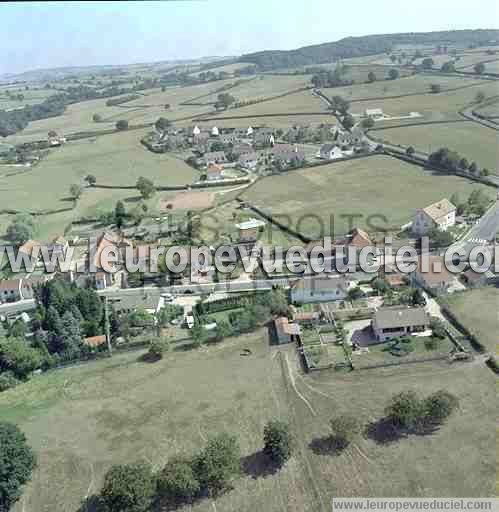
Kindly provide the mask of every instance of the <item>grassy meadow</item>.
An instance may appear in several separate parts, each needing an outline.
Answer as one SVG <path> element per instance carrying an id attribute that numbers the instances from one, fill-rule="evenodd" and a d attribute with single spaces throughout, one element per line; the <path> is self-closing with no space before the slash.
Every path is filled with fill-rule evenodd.
<path id="1" fill-rule="evenodd" d="M 470 161 L 476 161 L 479 166 L 488 168 L 493 174 L 499 174 L 499 137 L 498 132 L 474 122 L 467 121 L 460 123 L 412 126 L 372 131 L 373 135 L 389 142 L 406 146 L 411 145 L 418 149 L 429 153 L 441 147 L 447 147 L 458 152 Z"/>
<path id="2" fill-rule="evenodd" d="M 499 288 L 488 287 L 479 289 L 471 290 L 441 298 L 442 302 L 449 306 L 451 310 L 457 317 L 487 348 L 490 353 L 495 354 L 497 350 L 499 341 L 499 319 L 498 315 L 499 305 Z"/>
<path id="3" fill-rule="evenodd" d="M 465 179 L 449 175 L 433 173 L 390 157 L 380 156 L 373 156 L 348 162 L 341 162 L 309 169 L 304 169 L 262 179 L 242 194 L 243 199 L 281 218 L 299 232 L 313 238 L 330 234 L 338 235 L 346 233 L 351 228 L 345 215 L 358 215 L 353 224 L 373 231 L 367 223 L 368 216 L 381 215 L 386 216 L 387 224 L 378 218 L 372 218 L 372 223 L 381 229 L 391 228 L 396 229 L 411 220 L 417 208 L 421 208 L 445 197 L 449 197 L 456 191 L 466 198 L 472 190 L 482 187 Z M 324 233 L 319 231 L 319 220 L 323 223 Z"/>
<path id="4" fill-rule="evenodd" d="M 241 444 L 243 472 L 232 490 L 213 501 L 205 499 L 189 507 L 192 512 L 264 510 L 268 512 L 327 512 L 333 496 L 405 497 L 414 496 L 492 496 L 495 488 L 495 432 L 496 416 L 494 378 L 485 367 L 466 364 L 451 366 L 447 363 L 414 364 L 407 367 L 347 374 L 327 371 L 312 375 L 302 375 L 293 346 L 269 349 L 266 332 L 261 331 L 196 351 L 172 351 L 156 364 L 140 362 L 140 353 L 129 353 L 79 367 L 56 371 L 43 375 L 0 396 L 0 419 L 17 422 L 38 455 L 39 465 L 14 512 L 29 511 L 77 512 L 83 499 L 99 491 L 105 471 L 113 464 L 142 461 L 158 470 L 168 458 L 180 453 L 190 454 L 201 449 L 209 435 L 224 431 L 236 434 Z M 395 439 L 386 438 L 379 421 L 389 398 L 396 390 L 416 389 L 420 394 L 429 394 L 443 388 L 455 393 L 460 399 L 460 408 L 444 426 L 430 435 Z M 280 472 L 268 475 L 262 472 L 262 432 L 264 424 L 275 417 L 290 423 L 296 442 L 294 455 Z M 324 450 L 324 437 L 328 435 L 328 421 L 332 416 L 350 412 L 352 403 L 361 422 L 373 426 L 341 453 L 329 453 Z M 242 348 L 251 348 L 252 356 L 241 357 Z"/>
<path id="5" fill-rule="evenodd" d="M 169 154 L 155 154 L 148 151 L 140 143 L 140 137 L 146 132 L 139 130 L 70 142 L 59 148 L 52 149 L 50 154 L 37 165 L 13 176 L 0 176 L 0 204 L 5 208 L 32 211 L 63 208 L 71 205 L 69 198 L 69 188 L 74 183 L 83 183 L 83 178 L 89 174 L 95 174 L 98 184 L 134 186 L 139 176 L 149 177 L 156 185 L 183 185 L 191 183 L 197 179 L 198 173 L 181 159 Z M 139 195 L 135 190 L 86 189 L 78 202 L 76 210 L 38 218 L 39 237 L 54 236 L 61 233 L 69 222 L 83 215 L 92 215 L 101 211 L 110 211 L 118 199 L 124 200 L 131 207 L 135 206 Z M 9 216 L 0 216 L 0 234 L 9 222 Z M 163 195 L 158 193 L 152 201 Z"/>
<path id="6" fill-rule="evenodd" d="M 350 109 L 352 113 L 361 114 L 368 108 L 381 108 L 385 114 L 392 116 L 405 115 L 411 112 L 418 112 L 423 116 L 418 120 L 423 121 L 437 121 L 458 119 L 462 119 L 457 112 L 469 104 L 473 103 L 478 92 L 483 92 L 487 97 L 496 96 L 499 92 L 499 86 L 494 82 L 489 81 L 485 83 L 478 83 L 470 87 L 454 91 L 443 92 L 438 94 L 424 93 L 418 95 L 408 96 L 400 98 L 390 99 L 356 101 L 352 104 Z M 377 126 L 386 126 L 389 121 L 377 123 Z M 395 124 L 401 124 L 401 121 L 395 120 Z"/>
<path id="7" fill-rule="evenodd" d="M 430 87 L 433 83 L 440 85 L 442 91 L 475 84 L 488 83 L 484 80 L 480 80 L 475 78 L 462 77 L 454 77 L 420 74 L 403 77 L 396 80 L 382 80 L 380 75 L 375 83 L 361 83 L 350 86 L 340 87 L 323 90 L 329 96 L 339 95 L 350 101 L 357 101 L 361 99 L 366 98 L 394 96 L 406 94 L 422 94 L 430 92 Z M 355 103 L 352 108 L 355 112 Z"/>

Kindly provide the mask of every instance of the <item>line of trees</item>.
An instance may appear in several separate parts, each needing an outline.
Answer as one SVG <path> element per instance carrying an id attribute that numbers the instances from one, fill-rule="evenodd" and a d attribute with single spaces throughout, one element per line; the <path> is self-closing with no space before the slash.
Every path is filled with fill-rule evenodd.
<path id="1" fill-rule="evenodd" d="M 208 496 L 214 498 L 231 489 L 231 485 L 243 472 L 240 446 L 236 437 L 227 433 L 221 433 L 209 438 L 203 450 L 193 456 L 177 455 L 170 459 L 159 472 L 155 473 L 145 464 L 114 465 L 105 475 L 103 487 L 97 501 L 108 512 L 146 512 L 154 502 L 167 506 L 172 509 L 194 502 Z M 265 465 L 275 471 L 284 466 L 293 454 L 294 442 L 287 423 L 275 420 L 266 424 L 263 436 L 263 451 Z"/>
<path id="2" fill-rule="evenodd" d="M 476 176 L 480 176 L 485 177 L 491 174 L 487 168 L 479 169 L 479 168 L 476 162 L 470 162 L 464 157 L 457 152 L 445 147 L 443 147 L 430 154 L 428 161 L 430 165 L 437 167 L 443 168 L 447 170 L 455 172 L 459 171 L 463 172 L 467 172 Z"/>
<path id="3" fill-rule="evenodd" d="M 310 447 L 315 451 L 319 450 L 323 453 L 336 454 L 346 449 L 358 436 L 363 435 L 369 437 L 382 444 L 388 441 L 393 441 L 409 435 L 422 435 L 436 430 L 442 426 L 459 406 L 459 402 L 456 396 L 445 390 L 440 390 L 423 398 L 413 391 L 404 391 L 393 396 L 385 409 L 385 417 L 370 423 L 364 427 L 358 417 L 350 414 L 338 415 L 332 418 L 329 423 L 329 433 L 324 438 L 311 440 Z"/>

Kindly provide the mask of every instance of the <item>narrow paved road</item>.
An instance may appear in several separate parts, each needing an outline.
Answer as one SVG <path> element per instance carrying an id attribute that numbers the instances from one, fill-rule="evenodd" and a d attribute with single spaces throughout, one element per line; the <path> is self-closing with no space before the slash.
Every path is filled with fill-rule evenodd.
<path id="1" fill-rule="evenodd" d="M 474 246 L 482 246 L 494 244 L 499 228 L 499 200 L 496 200 L 496 202 L 478 222 L 477 224 L 473 226 L 463 238 L 463 239 L 455 243 L 451 248 L 455 250 L 463 250 L 468 254 Z"/>

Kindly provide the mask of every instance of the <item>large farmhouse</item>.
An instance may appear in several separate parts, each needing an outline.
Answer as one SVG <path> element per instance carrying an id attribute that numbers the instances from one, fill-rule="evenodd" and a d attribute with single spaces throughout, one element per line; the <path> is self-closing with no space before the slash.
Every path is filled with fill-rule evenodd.
<path id="1" fill-rule="evenodd" d="M 421 236 L 427 234 L 430 230 L 436 228 L 443 231 L 455 225 L 456 219 L 456 207 L 447 199 L 442 199 L 442 200 L 432 204 L 422 209 L 418 210 L 414 219 L 412 226 L 412 231 L 417 235 Z"/>

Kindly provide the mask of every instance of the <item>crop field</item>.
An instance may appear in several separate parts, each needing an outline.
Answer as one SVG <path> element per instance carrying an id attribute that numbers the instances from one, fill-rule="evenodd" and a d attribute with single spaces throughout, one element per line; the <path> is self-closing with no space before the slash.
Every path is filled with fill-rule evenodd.
<path id="1" fill-rule="evenodd" d="M 475 78 L 438 76 L 432 75 L 419 74 L 400 78 L 396 80 L 379 80 L 373 83 L 368 83 L 355 84 L 351 86 L 339 87 L 324 90 L 325 94 L 331 97 L 338 94 L 349 101 L 367 98 L 394 96 L 406 94 L 425 93 L 429 93 L 431 84 L 437 84 L 441 86 L 442 91 L 475 84 L 488 83 L 484 80 L 479 80 Z M 351 109 L 355 111 L 356 105 L 354 104 Z"/>
<path id="2" fill-rule="evenodd" d="M 499 288 L 488 287 L 481 289 L 471 290 L 447 297 L 443 297 L 441 301 L 450 307 L 451 310 L 464 325 L 486 346 L 490 353 L 494 354 L 498 350 L 499 336 L 499 319 L 497 314 L 499 307 Z"/>
<path id="3" fill-rule="evenodd" d="M 17 422 L 38 454 L 39 465 L 14 512 L 50 510 L 56 512 L 76 511 L 84 498 L 98 492 L 105 472 L 112 464 L 141 461 L 158 470 L 168 458 L 180 453 L 190 454 L 203 447 L 208 436 L 222 431 L 237 434 L 242 450 L 242 476 L 234 484 L 234 488 L 214 501 L 205 499 L 189 508 L 194 512 L 252 510 L 306 512 L 327 512 L 332 496 L 492 496 L 495 488 L 495 433 L 496 417 L 494 376 L 482 366 L 437 364 L 412 365 L 403 369 L 342 373 L 328 370 L 312 376 L 301 375 L 293 347 L 269 348 L 266 333 L 258 332 L 196 351 L 173 350 L 156 364 L 140 362 L 140 353 L 128 353 L 80 367 L 57 371 L 43 375 L 0 396 L 0 419 Z M 428 394 L 444 388 L 460 398 L 460 408 L 442 428 L 430 435 L 387 440 L 383 435 L 382 424 L 376 424 L 341 453 L 326 453 L 324 438 L 328 433 L 328 421 L 333 415 L 348 413 L 353 402 L 364 425 L 381 420 L 388 399 L 396 390 L 412 389 Z M 296 440 L 295 454 L 280 472 L 268 475 L 262 466 L 262 431 L 265 423 L 276 417 L 289 422 Z M 252 356 L 241 357 L 242 348 L 251 348 Z"/>
<path id="4" fill-rule="evenodd" d="M 488 168 L 492 173 L 499 174 L 499 137 L 498 132 L 474 122 L 468 121 L 460 123 L 412 126 L 379 130 L 371 133 L 376 136 L 392 143 L 406 146 L 411 145 L 422 151 L 429 152 L 434 151 L 441 147 L 446 147 L 459 153 L 467 158 L 470 162 L 475 160 L 479 166 Z"/>
<path id="5" fill-rule="evenodd" d="M 467 105 L 475 101 L 475 97 L 480 90 L 488 97 L 496 96 L 499 92 L 499 87 L 496 82 L 487 81 L 463 89 L 435 94 L 423 94 L 403 97 L 401 98 L 359 101 L 355 101 L 351 106 L 351 113 L 362 114 L 367 108 L 381 108 L 385 114 L 393 116 L 406 114 L 413 111 L 422 114 L 421 121 L 428 121 L 460 119 L 458 111 Z M 398 125 L 401 121 L 396 121 Z"/>
<path id="6" fill-rule="evenodd" d="M 299 232 L 313 238 L 344 234 L 351 229 L 346 215 L 357 215 L 352 224 L 371 231 L 389 228 L 397 229 L 412 218 L 416 209 L 458 192 L 467 197 L 472 190 L 482 186 L 455 176 L 433 173 L 390 157 L 373 156 L 348 162 L 341 162 L 309 169 L 304 169 L 262 179 L 242 194 L 243 199 L 276 216 Z M 384 215 L 388 222 L 381 221 L 379 217 L 370 219 L 372 226 L 368 225 L 369 216 Z"/>

